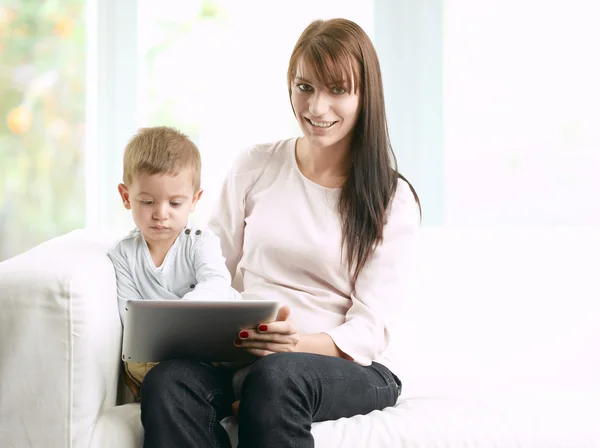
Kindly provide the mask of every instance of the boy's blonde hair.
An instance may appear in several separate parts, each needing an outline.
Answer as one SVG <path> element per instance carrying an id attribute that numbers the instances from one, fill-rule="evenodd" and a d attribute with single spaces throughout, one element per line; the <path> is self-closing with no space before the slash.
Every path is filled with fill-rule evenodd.
<path id="1" fill-rule="evenodd" d="M 197 147 L 186 135 L 171 127 L 157 127 L 141 128 L 128 143 L 124 151 L 123 168 L 123 184 L 130 186 L 139 173 L 176 175 L 185 169 L 191 169 L 194 191 L 198 192 L 200 188 L 201 156 Z"/>

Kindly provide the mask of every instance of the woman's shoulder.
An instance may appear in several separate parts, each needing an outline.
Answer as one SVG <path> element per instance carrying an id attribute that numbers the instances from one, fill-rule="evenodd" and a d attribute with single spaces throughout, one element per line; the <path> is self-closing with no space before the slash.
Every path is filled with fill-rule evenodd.
<path id="1" fill-rule="evenodd" d="M 295 147 L 295 139 L 290 139 L 269 143 L 258 144 L 247 148 L 237 155 L 229 172 L 228 181 L 233 190 L 245 194 L 261 179 L 264 183 L 268 184 L 280 174 L 293 155 L 293 150 Z"/>
<path id="2" fill-rule="evenodd" d="M 263 170 L 269 164 L 274 162 L 281 161 L 286 158 L 295 144 L 295 138 L 266 143 L 257 144 L 244 149 L 237 156 L 234 162 L 233 169 L 236 174 L 245 174 Z"/>

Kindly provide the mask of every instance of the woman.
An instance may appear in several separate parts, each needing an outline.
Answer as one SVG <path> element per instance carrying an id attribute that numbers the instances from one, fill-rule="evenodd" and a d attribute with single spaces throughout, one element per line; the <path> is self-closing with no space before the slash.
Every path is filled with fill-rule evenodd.
<path id="1" fill-rule="evenodd" d="M 291 104 L 304 137 L 253 147 L 238 158 L 227 178 L 210 227 L 219 237 L 231 276 L 240 270 L 244 299 L 276 299 L 283 303 L 277 321 L 241 331 L 235 343 L 259 357 L 246 371 L 239 409 L 239 448 L 314 447 L 310 431 L 312 422 L 348 417 L 395 405 L 402 385 L 393 372 L 393 362 L 386 355 L 400 290 L 405 282 L 404 269 L 410 260 L 408 252 L 420 220 L 420 203 L 411 185 L 398 173 L 387 130 L 381 76 L 376 51 L 361 27 L 345 19 L 312 22 L 299 38 L 289 62 L 288 83 Z M 145 446 L 230 447 L 228 436 L 218 421 L 230 414 L 234 395 L 230 376 L 224 369 L 200 362 L 178 360 L 162 363 L 149 372 L 142 386 L 142 420 L 145 431 Z"/>

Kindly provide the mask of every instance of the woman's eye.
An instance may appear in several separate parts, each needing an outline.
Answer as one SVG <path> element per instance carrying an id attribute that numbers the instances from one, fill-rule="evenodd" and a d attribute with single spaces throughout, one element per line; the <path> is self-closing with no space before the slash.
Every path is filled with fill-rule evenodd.
<path id="1" fill-rule="evenodd" d="M 298 89 L 304 92 L 307 92 L 312 90 L 312 88 L 311 86 L 307 84 L 301 83 L 302 84 L 297 84 Z"/>
<path id="2" fill-rule="evenodd" d="M 344 88 L 338 87 L 333 87 L 331 91 L 333 91 L 331 92 L 337 95 L 340 95 L 346 93 L 346 90 Z"/>

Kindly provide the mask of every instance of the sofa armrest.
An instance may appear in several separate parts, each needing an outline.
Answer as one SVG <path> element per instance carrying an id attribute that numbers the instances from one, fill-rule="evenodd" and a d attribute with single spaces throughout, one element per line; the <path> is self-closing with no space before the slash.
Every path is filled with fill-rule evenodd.
<path id="1" fill-rule="evenodd" d="M 46 242 L 20 255 L 0 263 L 0 446 L 88 447 L 90 442 L 96 421 L 102 412 L 116 404 L 120 373 L 120 357 L 122 330 L 117 305 L 114 269 L 106 253 L 114 239 L 85 231 L 79 230 Z"/>

